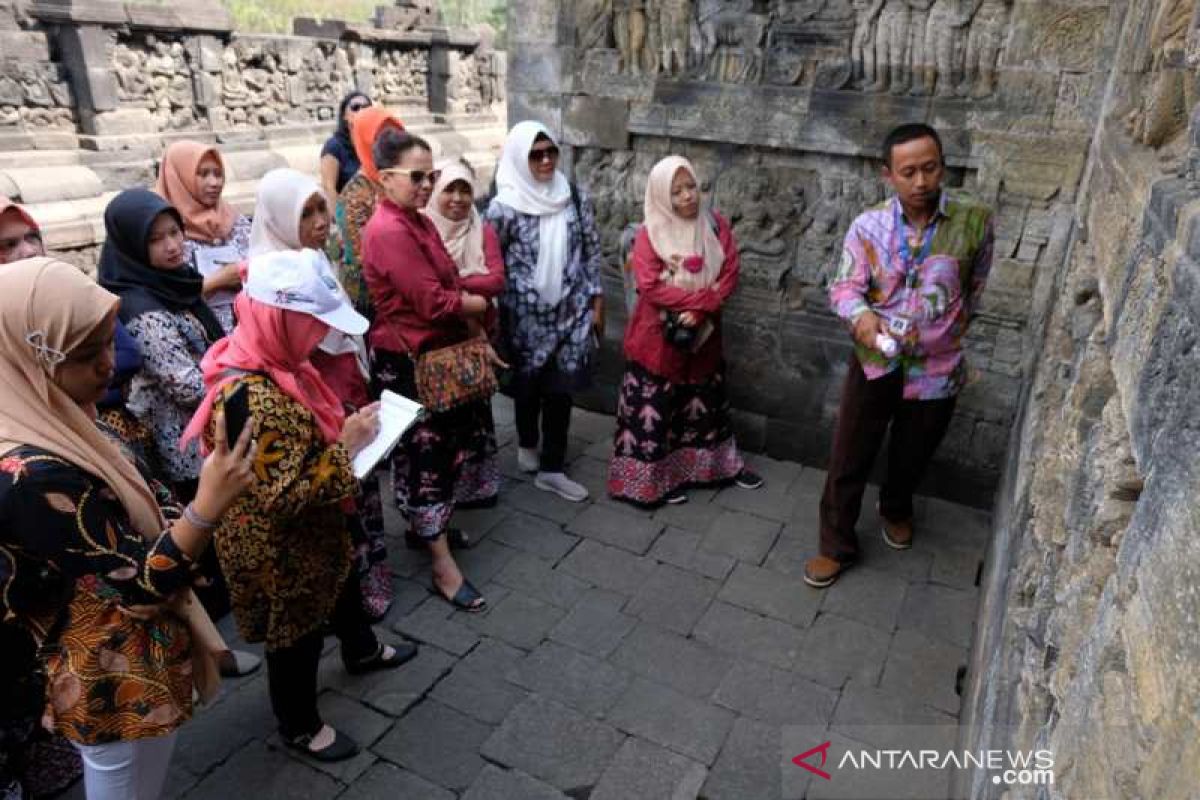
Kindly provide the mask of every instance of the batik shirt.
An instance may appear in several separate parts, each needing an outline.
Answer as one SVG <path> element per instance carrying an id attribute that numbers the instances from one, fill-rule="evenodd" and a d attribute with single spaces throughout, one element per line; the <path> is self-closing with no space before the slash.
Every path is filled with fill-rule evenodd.
<path id="1" fill-rule="evenodd" d="M 896 197 L 858 216 L 847 233 L 837 275 L 829 290 L 834 313 L 852 324 L 868 309 L 884 319 L 901 348 L 896 357 L 888 359 L 879 350 L 855 344 L 856 355 L 869 381 L 902 369 L 905 400 L 943 399 L 955 396 L 965 384 L 967 371 L 961 344 L 969 323 L 977 311 L 991 266 L 993 251 L 992 211 L 982 205 L 967 200 L 953 199 L 943 192 L 935 219 L 923 234 L 907 222 Z"/>
<path id="2" fill-rule="evenodd" d="M 592 336 L 592 299 L 603 292 L 599 276 L 602 262 L 601 245 L 592 202 L 582 190 L 577 207 L 573 202 L 567 209 L 569 242 L 567 263 L 563 267 L 562 296 L 558 305 L 550 306 L 542 302 L 533 284 L 539 252 L 540 217 L 521 213 L 493 199 L 484 217 L 496 230 L 505 262 L 506 286 L 499 298 L 501 343 L 520 383 L 533 383 L 548 367 L 554 378 L 551 390 L 575 391 L 588 385 L 594 352 Z"/>

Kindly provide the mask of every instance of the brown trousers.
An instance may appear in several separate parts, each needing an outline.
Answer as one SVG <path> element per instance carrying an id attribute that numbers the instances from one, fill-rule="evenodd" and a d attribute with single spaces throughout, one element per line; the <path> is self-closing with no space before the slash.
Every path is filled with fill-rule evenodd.
<path id="1" fill-rule="evenodd" d="M 950 424 L 957 398 L 917 401 L 903 399 L 903 375 L 900 369 L 870 382 L 853 354 L 843 390 L 827 477 L 820 506 L 820 550 L 822 555 L 846 562 L 856 560 L 859 550 L 855 528 L 861 509 L 864 492 L 877 455 L 890 427 L 891 431 L 886 477 L 880 489 L 880 513 L 885 518 L 897 522 L 911 519 L 913 515 L 913 494 Z"/>

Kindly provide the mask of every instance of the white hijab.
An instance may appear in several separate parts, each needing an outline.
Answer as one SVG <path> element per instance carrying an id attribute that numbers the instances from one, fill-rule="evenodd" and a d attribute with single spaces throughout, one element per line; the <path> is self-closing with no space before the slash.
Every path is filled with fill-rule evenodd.
<path id="1" fill-rule="evenodd" d="M 277 168 L 265 174 L 259 184 L 249 243 L 249 257 L 282 251 L 304 250 L 299 233 L 300 222 L 305 204 L 315 194 L 325 197 L 323 188 L 310 176 L 290 168 Z M 364 376 L 369 376 L 366 346 L 361 337 L 353 337 L 331 328 L 319 348 L 330 355 L 355 353 Z M 322 251 L 320 255 L 324 271 L 337 281 L 336 271 Z"/>
<path id="2" fill-rule="evenodd" d="M 652 246 L 661 259 L 667 264 L 668 274 L 663 279 L 677 287 L 692 291 L 710 287 L 720 274 L 725 258 L 721 242 L 712 228 L 709 213 L 702 207 L 695 220 L 686 220 L 675 213 L 671 200 L 671 188 L 676 174 L 683 169 L 700 185 L 694 169 L 688 159 L 678 156 L 667 156 L 654 166 L 648 178 L 644 203 L 644 224 Z M 699 255 L 703 262 L 695 271 L 685 268 L 685 262 Z"/>
<path id="3" fill-rule="evenodd" d="M 478 211 L 472 203 L 468 217 L 461 221 L 454 221 L 442 215 L 438 207 L 438 199 L 449 186 L 458 181 L 463 181 L 469 185 L 473 198 L 476 190 L 474 174 L 467 165 L 460 160 L 453 160 L 437 165 L 442 175 L 434 187 L 429 202 L 423 211 L 434 224 L 457 267 L 460 277 L 488 274 L 484 251 L 483 225 Z"/>
<path id="4" fill-rule="evenodd" d="M 506 140 L 496 174 L 497 192 L 496 200 L 520 213 L 539 216 L 538 260 L 533 278 L 533 285 L 543 303 L 554 307 L 561 301 L 563 276 L 569 255 L 568 207 L 571 203 L 570 184 L 562 173 L 556 171 L 551 182 L 541 183 L 533 177 L 529 164 L 529 154 L 538 135 L 543 134 L 557 144 L 547 128 L 537 121 L 524 121 L 513 127 Z"/>

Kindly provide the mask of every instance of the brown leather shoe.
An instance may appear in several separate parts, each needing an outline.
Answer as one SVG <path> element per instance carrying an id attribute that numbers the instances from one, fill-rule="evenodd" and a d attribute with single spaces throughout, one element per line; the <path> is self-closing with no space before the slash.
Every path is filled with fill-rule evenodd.
<path id="1" fill-rule="evenodd" d="M 844 570 L 849 568 L 852 564 L 827 557 L 819 555 L 806 560 L 803 579 L 806 584 L 815 588 L 826 588 L 832 585 Z"/>
<path id="2" fill-rule="evenodd" d="M 910 549 L 912 545 L 913 533 L 913 526 L 912 519 L 897 523 L 882 517 L 882 533 L 885 543 L 893 549 L 902 550 Z"/>

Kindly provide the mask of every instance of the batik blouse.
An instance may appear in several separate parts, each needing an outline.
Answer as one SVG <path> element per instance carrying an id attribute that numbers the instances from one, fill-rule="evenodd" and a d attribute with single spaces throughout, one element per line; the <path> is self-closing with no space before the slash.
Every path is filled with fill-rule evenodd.
<path id="1" fill-rule="evenodd" d="M 374 311 L 363 273 L 362 233 L 374 213 L 378 200 L 382 193 L 380 187 L 360 172 L 348 181 L 340 193 L 335 210 L 335 222 L 341 244 L 340 261 L 340 277 L 344 290 L 358 312 L 370 319 L 374 318 Z"/>
<path id="2" fill-rule="evenodd" d="M 226 263 L 242 262 L 248 260 L 250 234 L 252 222 L 248 215 L 238 214 L 228 240 L 209 243 L 189 239 L 185 241 L 185 256 L 189 264 L 207 277 L 213 270 L 206 266 L 217 260 Z M 221 290 L 206 298 L 207 303 L 222 326 L 227 332 L 232 331 L 235 321 L 232 307 L 237 291 Z M 225 262 L 229 258 L 235 258 L 235 261 Z"/>

